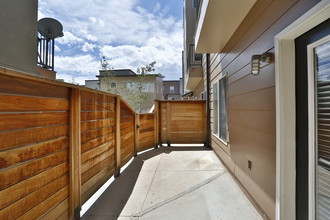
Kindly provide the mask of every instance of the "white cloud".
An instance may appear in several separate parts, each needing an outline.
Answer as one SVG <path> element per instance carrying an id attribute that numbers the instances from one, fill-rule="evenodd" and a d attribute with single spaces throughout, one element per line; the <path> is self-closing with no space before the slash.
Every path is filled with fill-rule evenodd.
<path id="1" fill-rule="evenodd" d="M 161 7 L 160 3 L 158 3 L 160 2 L 156 3 L 156 5 L 153 10 L 153 14 L 157 13 L 160 9 Z"/>
<path id="2" fill-rule="evenodd" d="M 180 77 L 181 69 L 181 54 L 176 50 L 181 48 L 181 35 L 175 36 L 171 39 L 161 37 L 154 37 L 149 39 L 143 46 L 128 45 L 116 46 L 118 47 L 110 46 L 104 46 L 101 50 L 102 54 L 109 58 L 109 66 L 116 68 L 130 68 L 135 71 L 137 67 L 143 66 L 153 61 L 157 61 L 156 68 L 156 72 L 165 75 L 167 79 L 176 79 Z"/>
<path id="3" fill-rule="evenodd" d="M 60 53 L 67 55 L 65 56 L 55 57 L 55 67 L 58 72 L 90 76 L 97 74 L 99 67 L 99 60 L 102 54 L 109 60 L 109 66 L 117 68 L 130 68 L 135 71 L 137 67 L 145 65 L 153 61 L 157 61 L 156 67 L 156 71 L 165 75 L 169 78 L 177 78 L 181 76 L 182 27 L 182 20 L 166 15 L 169 7 L 157 3 L 152 10 L 152 14 L 138 4 L 142 0 L 102 0 L 86 1 L 78 0 L 74 1 L 58 0 L 39 0 L 39 18 L 44 17 L 52 17 L 58 20 L 63 24 L 64 30 L 64 37 L 58 39 L 60 49 Z M 78 50 L 71 50 L 74 44 L 74 49 L 78 47 Z M 79 65 L 74 63 L 79 61 Z M 87 57 L 86 53 L 90 53 Z"/>
<path id="4" fill-rule="evenodd" d="M 95 50 L 93 49 L 97 46 L 96 45 L 85 42 L 83 46 L 82 47 L 82 51 L 86 52 L 93 51 Z"/>
<path id="5" fill-rule="evenodd" d="M 60 56 L 56 57 L 54 67 L 55 65 L 55 68 L 58 73 L 58 78 L 65 76 L 72 76 L 70 77 L 66 77 L 65 80 L 69 80 L 69 82 L 73 76 L 76 79 L 79 84 L 84 84 L 84 80 L 82 79 L 94 79 L 96 74 L 97 76 L 98 74 L 98 69 L 100 69 L 100 63 L 99 61 L 94 59 L 91 55 L 81 55 L 77 56 L 70 57 L 66 56 Z"/>
<path id="6" fill-rule="evenodd" d="M 63 37 L 56 39 L 56 42 L 59 42 L 61 44 L 71 45 L 84 42 L 84 40 L 83 39 L 78 37 L 74 35 L 70 32 L 66 31 L 63 31 L 64 35 Z"/>
<path id="7" fill-rule="evenodd" d="M 54 45 L 55 50 L 56 52 L 60 52 L 62 50 L 56 45 Z"/>

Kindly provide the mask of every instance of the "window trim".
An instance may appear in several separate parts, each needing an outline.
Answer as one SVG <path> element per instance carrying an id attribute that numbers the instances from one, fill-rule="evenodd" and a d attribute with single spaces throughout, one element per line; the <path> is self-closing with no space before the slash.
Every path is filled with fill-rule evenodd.
<path id="1" fill-rule="evenodd" d="M 214 126 L 212 132 L 213 136 L 214 136 L 226 146 L 228 146 L 229 143 L 228 138 L 229 140 L 228 127 L 228 95 L 227 89 L 228 91 L 228 85 L 227 81 L 226 81 L 225 86 L 225 99 L 226 123 L 226 140 L 223 140 L 220 136 L 220 81 L 227 80 L 227 76 L 226 74 L 222 74 L 220 79 L 216 81 L 213 85 L 213 89 L 215 84 L 216 84 L 217 92 L 217 99 L 218 117 L 217 125 L 218 123 L 217 130 L 218 130 L 217 134 L 215 133 L 214 132 Z M 213 112 L 214 110 L 214 90 L 213 92 Z M 213 114 L 213 123 L 215 123 L 214 118 L 214 111 Z"/>

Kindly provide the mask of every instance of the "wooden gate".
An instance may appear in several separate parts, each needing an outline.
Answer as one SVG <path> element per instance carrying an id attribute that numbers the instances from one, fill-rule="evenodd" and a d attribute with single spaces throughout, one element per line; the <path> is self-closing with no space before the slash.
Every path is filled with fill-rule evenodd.
<path id="1" fill-rule="evenodd" d="M 148 114 L 138 114 L 138 120 L 136 124 L 138 125 L 138 143 L 136 147 L 138 152 L 153 148 L 157 145 L 156 134 L 156 128 L 157 126 L 155 118 L 155 113 L 150 113 Z"/>
<path id="2" fill-rule="evenodd" d="M 183 143 L 187 144 L 192 143 L 205 144 L 206 140 L 206 104 L 205 100 L 176 100 L 174 101 L 158 101 L 159 123 L 159 136 L 160 143 L 165 143 L 169 144 L 174 143 Z"/>

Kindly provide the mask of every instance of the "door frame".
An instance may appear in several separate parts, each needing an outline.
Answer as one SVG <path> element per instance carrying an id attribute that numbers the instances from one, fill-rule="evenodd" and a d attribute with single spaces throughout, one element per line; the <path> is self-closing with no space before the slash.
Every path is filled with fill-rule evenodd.
<path id="1" fill-rule="evenodd" d="M 296 127 L 295 85 L 295 39 L 329 18 L 330 10 L 330 0 L 323 0 L 286 28 L 275 36 L 275 72 L 276 94 L 276 220 L 287 219 L 296 219 L 295 213 L 296 211 L 295 203 L 296 197 L 296 177 L 295 179 L 296 169 L 296 132 L 295 125 Z"/>

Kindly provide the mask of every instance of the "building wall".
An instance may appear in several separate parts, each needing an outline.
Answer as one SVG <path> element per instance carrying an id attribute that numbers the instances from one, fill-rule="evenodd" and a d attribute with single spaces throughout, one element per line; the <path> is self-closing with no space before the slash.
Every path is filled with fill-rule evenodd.
<path id="1" fill-rule="evenodd" d="M 97 89 L 98 91 L 99 87 L 99 80 L 85 80 L 85 87 L 86 87 L 93 89 Z"/>
<path id="2" fill-rule="evenodd" d="M 163 81 L 163 94 L 165 98 L 168 95 L 172 95 L 174 94 L 181 95 L 180 86 L 180 81 L 178 80 L 173 80 L 169 81 Z M 170 92 L 170 86 L 173 86 L 174 87 L 174 91 L 172 92 Z"/>
<path id="3" fill-rule="evenodd" d="M 275 66 L 273 61 L 269 64 L 263 64 L 259 76 L 250 75 L 250 64 L 251 56 L 255 54 L 261 54 L 267 51 L 274 53 L 274 37 L 281 31 L 318 2 L 318 0 L 258 0 L 225 47 L 222 53 L 210 55 L 211 101 L 211 130 L 213 130 L 213 84 L 219 80 L 221 76 L 227 75 L 228 83 L 227 97 L 228 105 L 228 145 L 226 145 L 211 133 L 212 139 L 212 147 L 219 156 L 269 218 L 275 219 L 276 140 L 275 83 Z M 203 56 L 203 69 L 205 75 L 206 69 L 205 56 Z M 247 160 L 252 161 L 252 170 L 248 169 Z"/>
<path id="4" fill-rule="evenodd" d="M 136 99 L 134 99 L 134 94 L 136 94 L 136 90 L 131 91 L 127 89 L 127 83 L 135 83 L 139 81 L 138 77 L 134 76 L 132 77 L 100 77 L 100 90 L 120 95 L 127 101 L 136 112 L 149 112 L 154 103 L 154 100 L 163 99 L 163 92 L 162 94 L 163 83 L 162 78 L 154 76 L 144 78 L 141 84 L 148 83 L 152 83 L 154 86 L 154 92 L 142 92 L 142 95 L 146 97 L 146 99 L 141 106 L 137 105 Z M 116 88 L 110 88 L 111 83 L 116 82 Z"/>
<path id="5" fill-rule="evenodd" d="M 1 11 L 0 16 L 0 32 L 1 30 L 0 39 L 0 66 L 34 74 L 36 73 L 37 61 L 37 16 L 38 0 L 0 0 L 0 7 Z"/>

